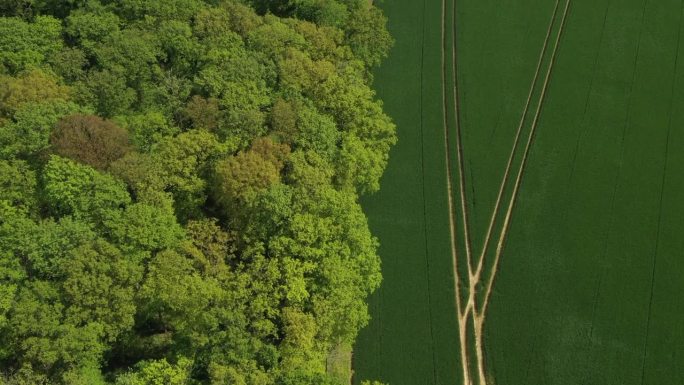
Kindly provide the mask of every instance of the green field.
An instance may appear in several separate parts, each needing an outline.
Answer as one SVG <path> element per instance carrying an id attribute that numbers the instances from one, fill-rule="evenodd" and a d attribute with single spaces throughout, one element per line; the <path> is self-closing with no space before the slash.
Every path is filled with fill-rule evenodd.
<path id="1" fill-rule="evenodd" d="M 684 301 L 678 298 L 684 287 L 684 200 L 684 151 L 684 109 L 684 60 L 680 56 L 683 2 L 670 0 L 573 0 L 556 50 L 552 40 L 557 36 L 565 1 L 561 1 L 541 68 L 542 77 L 550 66 L 553 51 L 557 54 L 536 126 L 533 122 L 534 109 L 543 95 L 541 79 L 533 90 L 531 110 L 522 128 L 523 142 L 534 126 L 535 133 L 512 215 L 485 324 L 487 371 L 497 385 L 558 384 L 684 384 Z M 461 384 L 458 331 L 451 260 L 443 120 L 446 112 L 452 139 L 456 137 L 451 91 L 452 3 L 395 0 L 382 3 L 397 43 L 391 57 L 376 73 L 376 89 L 399 128 L 399 144 L 394 148 L 380 193 L 364 201 L 372 229 L 381 242 L 384 284 L 371 301 L 372 323 L 362 332 L 354 354 L 355 379 L 374 378 L 393 384 Z M 556 1 L 526 0 L 457 0 L 455 21 L 459 104 L 469 226 L 475 256 L 480 252 Z M 456 202 L 460 200 L 455 140 L 450 148 Z M 458 254 L 465 255 L 462 220 L 458 219 Z M 443 103 L 442 54 L 446 59 L 446 109 Z M 524 145 L 515 152 L 512 170 L 520 170 Z M 502 195 L 506 207 L 513 196 L 512 180 Z M 501 232 L 505 206 L 500 212 L 494 234 Z M 485 264 L 486 273 L 495 255 L 491 249 Z M 444 43 L 441 29 L 442 17 L 447 17 Z"/>
<path id="2" fill-rule="evenodd" d="M 383 178 L 381 192 L 366 200 L 365 205 L 373 232 L 381 241 L 384 282 L 371 301 L 372 322 L 364 331 L 354 353 L 355 380 L 372 377 L 398 384 L 443 383 L 452 381 L 457 375 L 458 349 L 449 246 L 448 213 L 444 178 L 445 172 L 442 114 L 440 63 L 440 24 L 428 22 L 441 18 L 441 5 L 436 2 L 426 3 L 405 0 L 382 4 L 390 20 L 390 29 L 397 42 L 393 54 L 376 76 L 376 86 L 388 112 L 398 124 L 400 141 L 391 152 L 391 162 Z"/>

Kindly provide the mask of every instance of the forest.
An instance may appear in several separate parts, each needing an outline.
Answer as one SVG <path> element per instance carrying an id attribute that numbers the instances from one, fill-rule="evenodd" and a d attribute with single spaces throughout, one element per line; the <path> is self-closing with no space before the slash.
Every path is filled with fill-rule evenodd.
<path id="1" fill-rule="evenodd" d="M 369 322 L 367 298 L 381 283 L 379 249 L 359 203 L 360 195 L 376 192 L 392 146 L 396 141 L 395 127 L 372 88 L 373 69 L 387 56 L 392 44 L 382 12 L 367 0 L 0 0 L 0 385 L 269 385 L 334 385 L 344 383 L 326 371 L 326 357 L 339 344 L 352 344 L 361 328 Z"/>

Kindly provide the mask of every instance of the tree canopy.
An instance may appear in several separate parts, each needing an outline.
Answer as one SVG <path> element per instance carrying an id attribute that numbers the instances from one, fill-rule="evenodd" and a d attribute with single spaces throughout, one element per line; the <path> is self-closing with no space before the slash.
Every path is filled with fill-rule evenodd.
<path id="1" fill-rule="evenodd" d="M 351 344 L 369 319 L 366 299 L 381 282 L 378 247 L 359 203 L 359 195 L 376 191 L 396 134 L 372 88 L 372 70 L 387 55 L 392 43 L 381 11 L 366 0 L 21 0 L 0 2 L 0 385 L 182 385 L 189 384 L 300 385 L 339 384 L 341 380 L 326 372 L 326 356 L 339 344 Z"/>

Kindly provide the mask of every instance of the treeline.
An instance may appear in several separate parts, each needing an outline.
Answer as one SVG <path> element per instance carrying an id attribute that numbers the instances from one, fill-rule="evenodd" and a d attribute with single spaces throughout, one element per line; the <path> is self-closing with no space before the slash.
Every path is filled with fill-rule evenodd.
<path id="1" fill-rule="evenodd" d="M 375 191 L 395 137 L 394 127 L 371 88 L 371 69 L 387 55 L 391 42 L 381 12 L 366 0 L 9 0 L 0 3 L 0 384 L 127 385 L 233 384 L 240 385 L 326 385 L 340 382 L 326 373 L 326 356 L 340 343 L 351 343 L 369 318 L 365 299 L 381 282 L 377 245 L 358 202 L 359 194 Z"/>

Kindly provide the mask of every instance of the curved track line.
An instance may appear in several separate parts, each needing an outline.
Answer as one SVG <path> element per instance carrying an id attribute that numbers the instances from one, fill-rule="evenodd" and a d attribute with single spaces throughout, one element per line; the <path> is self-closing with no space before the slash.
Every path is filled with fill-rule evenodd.
<path id="1" fill-rule="evenodd" d="M 455 290 L 460 293 L 460 280 L 457 268 L 458 264 L 458 256 L 456 244 L 456 230 L 454 214 L 453 189 L 453 182 L 451 176 L 451 165 L 449 161 L 450 148 L 446 112 L 446 97 L 445 84 L 446 70 L 444 47 L 446 45 L 444 33 L 446 23 L 444 14 L 446 6 L 444 0 L 442 0 L 442 77 L 441 75 L 442 85 L 443 113 L 443 126 L 445 142 L 445 161 L 447 173 L 446 174 L 448 195 L 447 200 L 449 211 L 449 216 L 450 238 L 452 259 L 454 272 Z M 459 318 L 463 315 L 461 308 L 461 303 L 460 295 L 456 295 L 457 306 Z"/>
<path id="2" fill-rule="evenodd" d="M 460 288 L 460 279 L 456 238 L 456 213 L 453 195 L 453 179 L 451 159 L 451 142 L 449 133 L 446 90 L 447 85 L 446 64 L 446 15 L 447 11 L 446 0 L 442 0 L 441 43 L 442 41 L 441 72 L 445 153 L 451 246 L 461 353 L 461 360 L 464 384 L 472 385 L 468 360 L 468 340 L 467 336 L 468 318 L 472 316 L 475 339 L 479 384 L 486 385 L 488 381 L 484 364 L 483 341 L 483 325 L 504 242 L 507 234 L 514 206 L 529 152 L 542 108 L 571 1 L 567 1 L 537 107 L 528 138 L 498 243 L 493 267 L 488 280 L 487 289 L 480 312 L 476 303 L 476 288 L 480 281 L 485 255 L 492 237 L 493 230 L 518 146 L 540 74 L 560 5 L 560 0 L 556 2 L 530 89 L 501 184 L 486 236 L 482 252 L 477 261 L 477 270 L 473 269 L 465 186 L 465 178 L 458 84 L 456 29 L 455 24 L 457 16 L 455 0 L 453 4 L 452 37 L 452 45 L 451 49 L 452 61 L 451 75 L 453 82 L 453 110 L 456 127 L 456 142 L 459 177 L 460 200 L 463 218 L 463 227 L 468 268 L 468 300 L 463 310 Z"/>
<path id="3" fill-rule="evenodd" d="M 449 212 L 450 243 L 451 249 L 453 269 L 456 302 L 457 318 L 459 330 L 459 341 L 463 380 L 463 385 L 472 385 L 468 361 L 468 347 L 466 330 L 468 309 L 462 310 L 460 287 L 460 276 L 458 270 L 458 257 L 456 240 L 455 209 L 453 199 L 453 185 L 451 163 L 450 139 L 448 127 L 447 110 L 446 71 L 446 0 L 442 0 L 441 41 L 441 73 L 443 114 L 443 123 L 446 173 L 447 191 L 448 195 L 447 199 Z"/>
<path id="4" fill-rule="evenodd" d="M 483 332 L 485 317 L 499 265 L 504 244 L 507 236 L 513 209 L 514 208 L 526 163 L 542 109 L 558 50 L 572 0 L 568 0 L 566 4 L 553 51 L 543 85 L 540 98 L 523 154 L 523 156 L 504 221 L 502 231 L 499 237 L 493 266 L 489 278 L 484 297 L 481 311 L 479 316 L 473 316 L 474 320 L 475 336 L 475 345 L 478 362 L 478 372 L 480 376 L 480 385 L 487 385 L 483 346 Z"/>
<path id="5" fill-rule="evenodd" d="M 474 314 L 476 310 L 474 294 L 477 282 L 474 278 L 473 262 L 470 237 L 466 189 L 465 173 L 460 112 L 460 100 L 458 91 L 457 50 L 457 42 L 456 25 L 457 15 L 456 4 L 457 0 L 453 0 L 452 9 L 451 36 L 452 34 L 451 55 L 452 60 L 451 73 L 453 84 L 452 89 L 453 111 L 456 130 L 456 138 L 457 158 L 459 174 L 459 185 L 465 248 L 466 252 L 468 275 L 468 300 L 462 315 L 463 319 L 459 321 L 459 332 L 461 347 L 464 372 L 468 369 L 468 363 L 467 354 L 469 345 L 467 335 L 469 313 Z M 464 378 L 464 384 L 471 384 L 470 379 Z M 447 153 L 447 163 L 451 163 L 451 158 L 449 153 Z M 444 96 L 445 107 L 445 117 L 446 115 L 446 96 Z M 445 133 L 448 133 L 448 126 L 445 126 Z M 482 376 L 480 374 L 480 383 L 483 384 Z M 455 273 L 458 274 L 458 269 L 455 267 Z M 450 215 L 455 215 L 452 210 Z M 442 19 L 446 20 L 446 14 Z M 446 46 L 446 40 L 442 43 Z M 448 171 L 451 178 L 451 170 Z"/>
<path id="6" fill-rule="evenodd" d="M 483 268 L 484 261 L 496 220 L 497 215 L 509 176 L 512 165 L 522 132 L 523 126 L 528 114 L 534 91 L 540 75 L 544 57 L 548 48 L 548 45 L 560 4 L 560 0 L 557 0 L 555 5 L 545 38 L 543 47 L 539 57 L 536 69 L 526 102 L 519 124 L 503 177 L 487 231 L 483 247 L 478 259 L 478 265 L 475 274 L 475 280 L 478 281 Z"/>
<path id="7" fill-rule="evenodd" d="M 457 60 L 456 49 L 457 42 L 456 35 L 456 27 L 455 29 L 457 15 L 456 8 L 456 0 L 454 0 L 452 7 L 452 17 L 451 28 L 452 42 L 451 46 L 452 64 L 451 68 L 453 85 L 452 92 L 454 120 L 456 128 L 456 138 L 457 158 L 459 174 L 459 182 L 460 196 L 463 225 L 464 240 L 467 259 L 469 279 L 473 277 L 473 270 L 472 247 L 468 215 L 466 190 L 465 187 L 465 173 L 460 116 L 460 100 L 458 92 Z"/>
<path id="8" fill-rule="evenodd" d="M 476 287 L 479 282 L 486 253 L 502 198 L 505 187 L 507 183 L 514 158 L 522 132 L 524 122 L 527 117 L 536 85 L 539 79 L 545 55 L 547 51 L 552 31 L 560 5 L 560 0 L 557 0 L 552 13 L 538 61 L 525 105 L 519 124 L 501 185 L 486 236 L 482 252 L 477 261 L 477 268 L 474 273 L 469 264 L 469 294 L 464 316 L 468 316 L 469 311 L 473 321 L 473 325 L 477 330 L 478 310 L 476 304 Z M 459 157 L 461 175 L 462 179 L 464 175 L 463 167 L 462 146 L 460 139 L 461 129 L 457 74 L 457 58 L 455 21 L 457 17 L 456 8 L 454 4 L 453 12 L 452 37 L 453 35 L 452 58 L 453 62 L 452 73 L 454 80 L 453 94 L 454 110 L 457 125 Z M 478 366 L 478 375 L 482 383 L 486 383 L 486 375 L 484 365 L 483 349 L 481 345 L 476 351 Z M 461 190 L 462 208 L 464 215 L 464 223 L 467 223 L 467 207 L 464 203 L 466 199 L 464 190 Z M 482 344 L 482 339 L 476 339 L 476 344 Z M 465 185 L 464 179 L 460 182 Z"/>
<path id="9" fill-rule="evenodd" d="M 545 79 L 543 86 L 539 104 L 535 114 L 532 126 L 524 152 L 523 157 L 506 214 L 502 231 L 497 246 L 494 263 L 483 302 L 482 313 L 486 311 L 491 293 L 501 255 L 508 231 L 514 205 L 516 201 L 524 170 L 528 157 L 543 106 L 543 104 L 546 94 L 557 54 L 558 48 L 563 32 L 569 10 L 572 0 L 568 0 L 564 12 L 551 60 Z"/>

